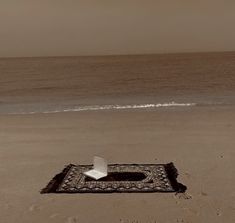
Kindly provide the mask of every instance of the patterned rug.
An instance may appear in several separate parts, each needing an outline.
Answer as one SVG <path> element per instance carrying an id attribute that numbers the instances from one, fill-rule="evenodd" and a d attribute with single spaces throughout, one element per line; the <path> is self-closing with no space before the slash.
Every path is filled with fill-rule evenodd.
<path id="1" fill-rule="evenodd" d="M 108 176 L 102 178 L 98 180 L 94 180 L 84 175 L 83 173 L 88 170 L 92 169 L 92 165 L 77 165 L 71 164 L 65 167 L 65 169 L 61 173 L 56 175 L 49 183 L 46 188 L 42 189 L 41 193 L 100 193 L 123 192 L 184 192 L 187 188 L 182 184 L 178 183 L 176 179 L 178 175 L 178 173 L 172 162 L 168 164 L 114 164 L 108 165 Z"/>

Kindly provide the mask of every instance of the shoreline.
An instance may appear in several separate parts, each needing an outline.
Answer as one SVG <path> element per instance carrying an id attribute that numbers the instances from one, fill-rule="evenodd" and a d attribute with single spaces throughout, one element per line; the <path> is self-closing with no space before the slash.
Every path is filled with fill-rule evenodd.
<path id="1" fill-rule="evenodd" d="M 106 99 L 104 98 L 90 98 L 77 100 L 73 99 L 67 100 L 62 99 L 53 101 L 49 100 L 38 99 L 34 98 L 36 100 L 33 102 L 24 102 L 20 101 L 16 102 L 7 102 L 2 101 L 0 104 L 0 114 L 27 114 L 68 112 L 83 111 L 89 111 L 116 110 L 157 109 L 179 108 L 180 107 L 184 108 L 191 107 L 229 106 L 235 106 L 235 93 L 230 93 L 229 95 L 211 96 L 200 95 L 194 96 L 190 95 L 184 96 L 173 96 L 169 97 L 165 96 L 147 97 L 137 97 L 139 96 L 131 97 L 110 97 Z"/>

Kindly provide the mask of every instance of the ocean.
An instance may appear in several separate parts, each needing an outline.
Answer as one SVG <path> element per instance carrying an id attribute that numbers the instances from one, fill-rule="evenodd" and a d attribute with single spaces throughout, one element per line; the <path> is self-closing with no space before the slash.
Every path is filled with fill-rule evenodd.
<path id="1" fill-rule="evenodd" d="M 80 111 L 115 110 L 134 109 L 170 109 L 179 107 L 184 108 L 199 106 L 212 106 L 235 105 L 235 52 L 226 52 L 222 53 L 195 53 L 150 55 L 118 56 L 68 57 L 28 58 L 0 58 L 0 114 L 25 114 Z"/>

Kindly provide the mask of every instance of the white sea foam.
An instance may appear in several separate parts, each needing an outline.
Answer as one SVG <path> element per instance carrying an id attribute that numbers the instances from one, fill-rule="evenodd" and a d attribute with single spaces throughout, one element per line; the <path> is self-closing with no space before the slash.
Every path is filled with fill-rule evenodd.
<path id="1" fill-rule="evenodd" d="M 137 104 L 117 105 L 100 105 L 80 106 L 76 106 L 68 108 L 62 108 L 54 110 L 47 110 L 41 111 L 43 110 L 35 111 L 20 112 L 10 113 L 13 114 L 27 114 L 46 113 L 51 113 L 70 112 L 89 111 L 109 110 L 116 110 L 135 109 L 146 109 L 150 108 L 151 109 L 165 107 L 185 107 L 194 106 L 197 104 L 195 103 L 184 103 L 168 102 L 170 103 L 166 103 L 146 104 Z"/>

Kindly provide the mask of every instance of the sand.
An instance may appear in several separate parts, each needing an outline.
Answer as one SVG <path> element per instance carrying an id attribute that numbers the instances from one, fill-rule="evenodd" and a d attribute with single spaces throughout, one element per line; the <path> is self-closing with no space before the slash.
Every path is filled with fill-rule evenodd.
<path id="1" fill-rule="evenodd" d="M 51 114 L 20 116 L 1 116 L 1 154 L 0 174 L 1 178 L 1 222 L 70 222 L 200 222 L 233 222 L 235 217 L 235 191 L 234 168 L 235 158 L 234 154 L 235 108 L 196 108 L 152 111 L 90 112 Z M 59 172 L 67 163 L 91 163 L 91 159 L 94 154 L 106 157 L 110 163 L 131 163 L 174 162 L 180 173 L 179 180 L 188 186 L 187 195 L 163 194 L 159 193 L 143 194 L 48 194 L 41 195 L 39 192 L 55 174 Z"/>
<path id="2" fill-rule="evenodd" d="M 144 69 L 146 61 L 145 56 L 138 57 L 140 61 L 136 64 L 147 76 L 127 81 L 128 77 L 138 77 L 138 68 L 129 74 L 132 67 L 128 61 L 136 61 L 132 57 L 127 60 L 119 57 L 110 59 L 98 58 L 95 62 L 102 60 L 102 64 L 92 70 L 99 71 L 94 78 L 88 65 L 86 65 L 89 82 L 83 77 L 78 65 L 67 68 L 65 64 L 90 64 L 90 60 L 74 58 L 22 59 L 0 60 L 1 81 L 0 128 L 0 222 L 37 223 L 45 222 L 68 223 L 91 223 L 95 222 L 130 223 L 163 223 L 182 222 L 195 223 L 202 222 L 215 223 L 219 222 L 233 223 L 235 218 L 235 179 L 234 175 L 235 159 L 235 141 L 234 136 L 235 128 L 234 81 L 233 76 L 234 54 L 207 54 L 203 57 L 201 55 L 161 56 L 146 57 L 151 59 L 151 69 Z M 163 193 L 83 194 L 40 194 L 40 190 L 44 187 L 54 175 L 58 173 L 69 163 L 90 164 L 94 155 L 104 156 L 111 163 L 161 163 L 174 162 L 179 172 L 178 180 L 189 187 L 186 194 Z M 170 94 L 173 99 L 190 102 L 198 102 L 197 106 L 147 109 L 106 110 L 42 114 L 39 106 L 43 109 L 63 103 L 70 106 L 71 111 L 76 100 L 78 105 L 106 102 L 135 103 L 168 101 Z M 107 74 L 108 70 L 114 70 L 119 67 L 119 73 L 126 73 L 121 78 L 118 73 L 110 78 Z M 190 73 L 190 68 L 196 68 L 206 57 L 208 62 L 203 63 L 198 72 Z M 27 112 L 26 104 L 34 110 L 36 114 L 20 114 L 22 110 Z M 52 72 L 52 66 L 63 74 L 49 72 L 42 69 L 49 66 Z M 167 79 L 161 79 L 163 69 L 171 82 L 167 85 Z M 187 72 L 182 80 L 178 80 L 176 73 Z M 19 114 L 10 114 L 16 104 L 21 110 L 16 110 Z M 183 80 L 195 87 L 188 89 Z M 100 79 L 99 73 L 105 73 L 106 78 Z M 67 72 L 70 79 L 62 81 Z M 171 65 L 164 64 L 169 58 Z M 112 83 L 112 87 L 102 88 Z M 161 73 L 156 69 L 162 66 Z M 92 91 L 92 86 L 99 86 Z M 217 69 L 212 68 L 215 62 Z"/>

